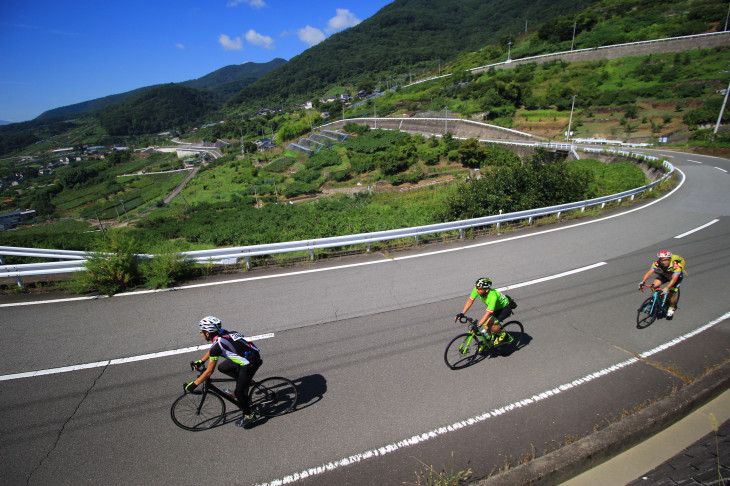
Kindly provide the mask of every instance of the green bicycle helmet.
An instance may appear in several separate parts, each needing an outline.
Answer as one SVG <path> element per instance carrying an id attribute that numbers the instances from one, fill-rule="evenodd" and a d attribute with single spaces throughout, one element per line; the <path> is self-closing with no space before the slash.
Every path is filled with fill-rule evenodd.
<path id="1" fill-rule="evenodd" d="M 486 289 L 490 289 L 492 285 L 492 283 L 491 279 L 484 277 L 486 278 L 480 278 L 475 282 L 475 286 L 478 288 Z"/>

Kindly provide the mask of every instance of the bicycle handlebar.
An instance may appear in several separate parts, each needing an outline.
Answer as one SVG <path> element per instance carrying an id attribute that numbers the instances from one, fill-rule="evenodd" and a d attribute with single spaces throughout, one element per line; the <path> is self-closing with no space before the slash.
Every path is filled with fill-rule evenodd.
<path id="1" fill-rule="evenodd" d="M 644 287 L 648 287 L 653 289 L 653 291 L 657 291 L 661 290 L 661 287 L 656 287 L 656 289 L 653 285 L 643 284 L 640 288 L 640 289 L 643 294 L 644 291 Z"/>

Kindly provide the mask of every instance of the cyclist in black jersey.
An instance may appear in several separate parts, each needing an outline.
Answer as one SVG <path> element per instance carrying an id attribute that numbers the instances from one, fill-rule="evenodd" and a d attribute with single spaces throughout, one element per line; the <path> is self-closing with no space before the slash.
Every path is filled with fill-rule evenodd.
<path id="1" fill-rule="evenodd" d="M 249 423 L 254 422 L 256 418 L 251 409 L 248 398 L 249 388 L 254 375 L 262 363 L 259 350 L 254 344 L 246 340 L 243 334 L 233 331 L 228 331 L 222 328 L 221 320 L 211 315 L 202 319 L 199 323 L 200 334 L 209 342 L 213 343 L 202 359 L 193 363 L 197 366 L 209 361 L 207 367 L 199 377 L 185 386 L 186 391 L 192 391 L 212 375 L 220 358 L 227 358 L 220 363 L 219 370 L 230 377 L 236 379 L 236 387 L 234 394 L 244 416 L 236 422 L 237 426 L 242 427 Z"/>

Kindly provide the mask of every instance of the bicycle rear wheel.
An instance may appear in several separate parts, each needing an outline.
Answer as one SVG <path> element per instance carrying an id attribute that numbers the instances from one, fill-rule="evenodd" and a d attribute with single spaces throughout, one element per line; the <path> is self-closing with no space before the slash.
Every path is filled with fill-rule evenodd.
<path id="1" fill-rule="evenodd" d="M 483 343 L 480 337 L 471 333 L 464 333 L 458 335 L 450 341 L 445 350 L 444 355 L 445 362 L 449 368 L 455 370 L 464 368 L 473 364 L 480 360 L 479 348 Z"/>
<path id="2" fill-rule="evenodd" d="M 654 297 L 648 297 L 642 304 L 639 308 L 637 312 L 637 328 L 644 328 L 649 326 L 655 321 L 657 317 L 658 305 L 654 305 Z"/>
<path id="3" fill-rule="evenodd" d="M 216 425 L 222 420 L 225 414 L 225 404 L 222 398 L 213 393 L 200 391 L 192 391 L 194 392 L 185 393 L 176 399 L 172 405 L 170 411 L 173 422 L 178 426 L 186 430 L 195 431 L 207 430 Z"/>
<path id="4" fill-rule="evenodd" d="M 298 396 L 298 392 L 293 382 L 285 378 L 279 377 L 270 377 L 256 384 L 251 390 L 249 396 L 251 408 L 260 415 L 267 417 L 272 417 L 285 414 L 293 409 L 297 401 Z"/>
<path id="5" fill-rule="evenodd" d="M 501 325 L 502 330 L 506 332 L 508 335 L 502 343 L 496 348 L 498 353 L 503 356 L 506 356 L 511 354 L 518 349 L 524 338 L 524 329 L 522 324 L 518 321 L 511 321 Z"/>

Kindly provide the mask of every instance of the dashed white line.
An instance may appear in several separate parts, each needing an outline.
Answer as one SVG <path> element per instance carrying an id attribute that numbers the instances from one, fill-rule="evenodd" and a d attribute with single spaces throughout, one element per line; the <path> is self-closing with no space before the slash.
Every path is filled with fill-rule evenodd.
<path id="1" fill-rule="evenodd" d="M 204 345 L 185 348 L 130 357 L 108 360 L 97 362 L 43 370 L 20 373 L 0 376 L 1 381 L 32 377 L 60 373 L 75 371 L 86 369 L 126 363 L 151 359 L 186 353 L 208 348 L 211 345 Z M 557 274 L 540 278 L 504 287 L 497 290 L 503 291 L 528 286 L 590 270 L 607 264 L 604 262 L 599 262 L 594 264 L 582 267 Z M 274 337 L 273 333 L 265 334 L 251 337 L 252 340 L 259 340 Z"/>
<path id="2" fill-rule="evenodd" d="M 113 359 L 90 363 L 69 366 L 43 370 L 34 371 L 5 375 L 0 376 L 0 381 L 4 381 L 11 380 L 48 375 L 102 367 L 158 358 L 168 356 L 181 354 L 208 349 L 210 344 L 195 346 L 184 348 L 124 358 Z M 265 339 L 274 337 L 274 332 L 250 337 L 252 341 Z"/>
<path id="3" fill-rule="evenodd" d="M 694 233 L 712 225 L 719 221 L 719 219 L 715 219 L 701 226 L 684 233 L 676 236 L 673 238 L 678 239 L 679 239 Z"/>
<path id="4" fill-rule="evenodd" d="M 728 173 L 728 171 L 722 168 L 714 166 L 716 167 L 713 167 L 725 173 Z"/>
<path id="5" fill-rule="evenodd" d="M 314 467 L 265 483 L 260 483 L 256 486 L 280 486 L 316 476 L 336 469 L 394 452 L 404 448 L 422 443 L 450 432 L 464 428 L 484 421 L 492 417 L 496 417 L 515 409 L 531 405 L 540 401 L 612 373 L 639 361 L 638 357 L 630 359 L 564 384 L 510 404 L 452 424 L 440 427 L 424 433 L 416 435 L 406 439 L 318 466 Z M 730 317 L 730 312 L 729 312 L 693 331 L 655 348 L 639 355 L 643 358 L 655 354 L 711 328 Z"/>

